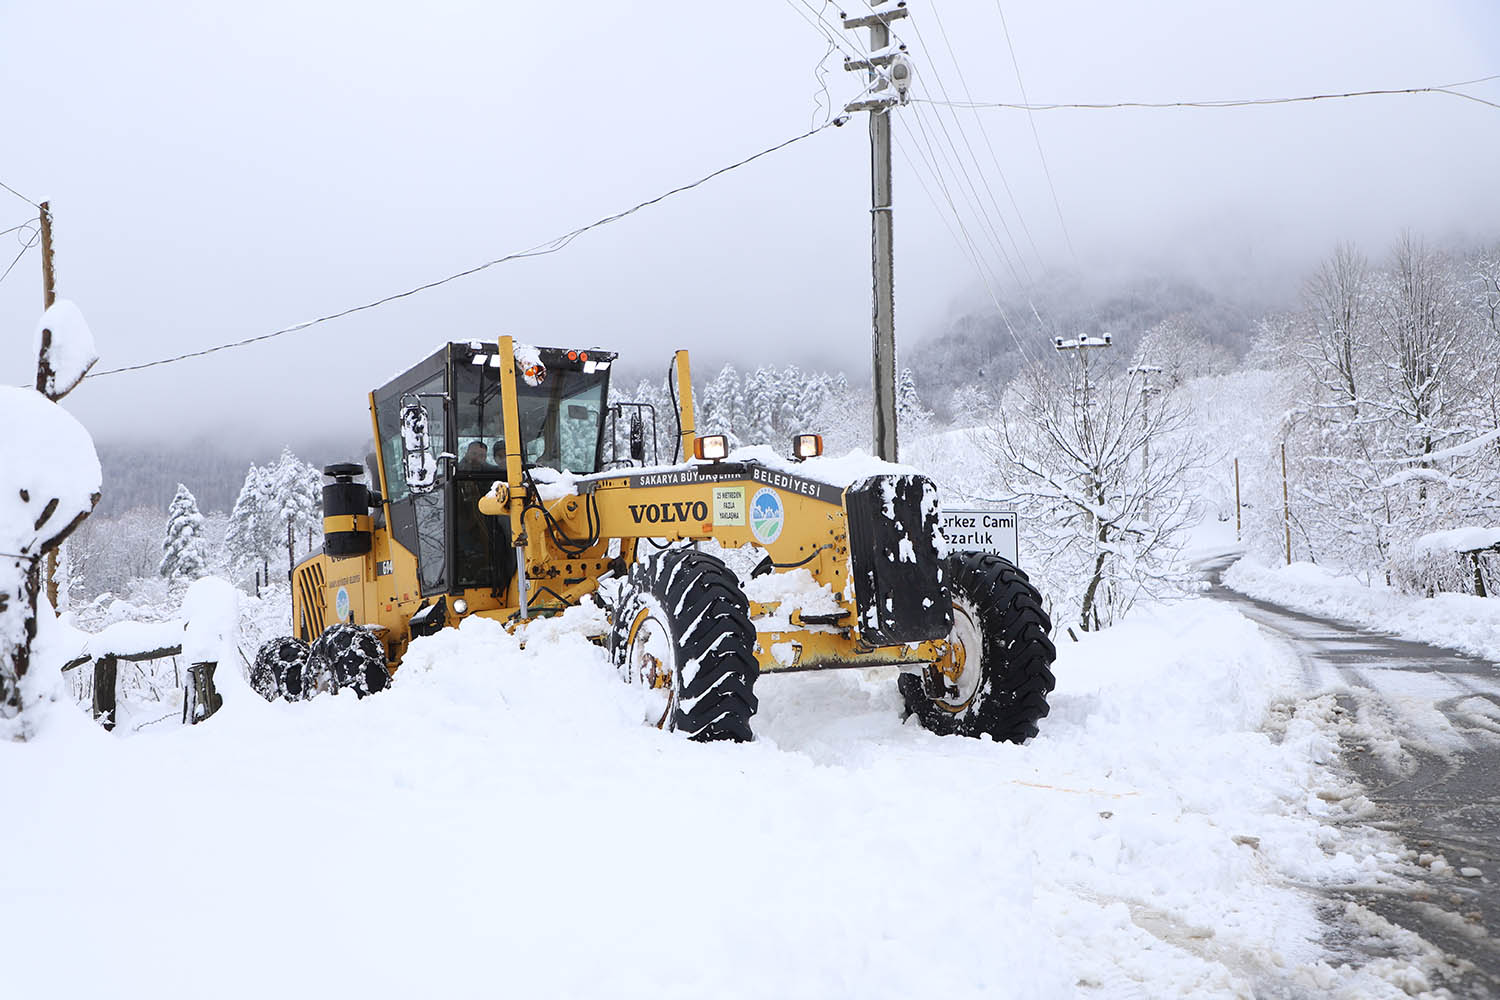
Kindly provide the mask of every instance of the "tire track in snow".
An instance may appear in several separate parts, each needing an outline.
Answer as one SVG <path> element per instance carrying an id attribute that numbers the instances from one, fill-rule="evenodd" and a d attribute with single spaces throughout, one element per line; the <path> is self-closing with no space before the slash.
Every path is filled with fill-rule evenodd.
<path id="1" fill-rule="evenodd" d="M 1386 957 L 1379 933 L 1371 934 L 1363 910 L 1415 933 L 1447 954 L 1455 970 L 1447 985 L 1464 997 L 1500 997 L 1500 948 L 1490 930 L 1500 928 L 1500 677 L 1494 664 L 1453 651 L 1388 636 L 1278 606 L 1225 588 L 1220 575 L 1237 556 L 1227 555 L 1199 563 L 1211 586 L 1206 596 L 1228 603 L 1297 650 L 1309 696 L 1335 691 L 1345 715 L 1338 726 L 1343 763 L 1364 787 L 1379 816 L 1360 821 L 1399 835 L 1409 850 L 1411 862 L 1402 868 L 1410 886 L 1406 891 L 1344 890 L 1330 894 L 1347 905 L 1328 907 L 1333 940 L 1373 962 Z M 1395 748 L 1381 746 L 1383 730 Z"/>

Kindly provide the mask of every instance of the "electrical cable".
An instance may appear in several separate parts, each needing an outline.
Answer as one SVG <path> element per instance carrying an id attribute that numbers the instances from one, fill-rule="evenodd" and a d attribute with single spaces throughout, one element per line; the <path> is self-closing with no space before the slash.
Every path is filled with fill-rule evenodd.
<path id="1" fill-rule="evenodd" d="M 823 38 L 836 47 L 848 57 L 858 57 L 859 53 L 848 45 L 848 38 L 839 34 L 823 20 L 820 12 L 813 9 L 808 0 L 784 0 L 804 22 L 811 25 Z M 799 3 L 807 13 L 797 7 Z"/>
<path id="2" fill-rule="evenodd" d="M 36 208 L 40 211 L 41 205 L 21 194 L 13 188 L 1 181 L 0 182 L 0 188 L 4 188 L 7 191 Z"/>
<path id="3" fill-rule="evenodd" d="M 40 220 L 33 218 L 22 223 L 0 231 L 0 236 L 8 235 L 10 233 L 25 229 L 33 226 Z"/>
<path id="4" fill-rule="evenodd" d="M 982 256 L 961 217 L 946 184 L 934 165 L 929 165 L 929 169 L 933 172 L 934 179 L 946 200 L 963 237 L 960 247 L 962 251 L 967 243 L 968 256 L 983 284 L 991 302 L 1025 363 L 1034 363 L 1034 359 L 1012 324 L 1006 311 L 1000 302 L 990 276 L 982 261 Z M 1039 324 L 1045 329 L 1045 325 L 1028 297 L 1028 301 Z M 901 121 L 909 136 L 915 136 L 910 127 L 905 123 L 904 119 L 897 119 Z M 921 150 L 917 149 L 918 155 L 922 156 Z M 916 175 L 920 183 L 920 173 Z M 927 160 L 923 157 L 924 165 Z"/>
<path id="5" fill-rule="evenodd" d="M 0 282 L 3 282 L 7 276 L 28 250 L 35 246 L 39 239 L 39 234 L 34 234 L 27 242 L 23 243 L 20 250 L 7 267 L 3 273 L 0 273 Z"/>
<path id="6" fill-rule="evenodd" d="M 1455 88 L 1500 79 L 1500 73 L 1472 80 L 1435 86 L 1368 90 L 1268 98 L 1207 100 L 1189 100 L 1162 102 L 1122 101 L 1113 102 L 1073 103 L 953 102 L 921 99 L 921 103 L 942 104 L 955 108 L 1024 110 L 1029 112 L 1071 109 L 1083 110 L 1201 108 L 1208 109 L 1287 104 L 1381 96 L 1435 93 L 1458 97 L 1500 109 L 1499 103 L 1459 91 Z"/>
<path id="7" fill-rule="evenodd" d="M 655 197 L 576 229 L 526 250 L 515 252 L 409 289 L 261 335 L 160 359 L 90 373 L 86 378 L 94 378 L 170 364 L 276 338 L 417 294 L 510 261 L 547 255 L 562 250 L 578 237 L 590 231 L 620 220 L 678 194 L 694 189 L 713 179 L 817 134 L 828 128 L 842 126 L 848 116 L 838 116 L 823 124 L 712 172 L 694 181 L 671 189 Z"/>
<path id="8" fill-rule="evenodd" d="M 1023 270 L 1027 275 L 1027 286 L 1033 284 L 1024 256 L 1005 218 L 966 132 L 959 121 L 956 112 L 950 108 L 949 112 L 980 177 L 1001 224 Z M 1044 262 L 1022 212 L 992 146 L 988 146 L 990 154 L 1021 228 L 1039 262 Z M 971 96 L 966 79 L 941 20 L 937 18 L 937 9 L 934 5 L 933 13 L 966 97 Z M 913 27 L 932 67 L 931 74 L 944 98 L 948 99 L 947 89 L 937 71 L 931 48 L 927 44 L 919 23 L 913 20 Z M 976 111 L 975 120 L 980 124 L 986 143 L 990 140 Z M 947 135 L 946 125 L 943 125 L 944 136 Z M 939 125 L 943 120 L 938 116 Z"/>
<path id="9" fill-rule="evenodd" d="M 824 111 L 824 122 L 828 121 L 832 114 L 832 100 L 828 85 L 826 63 L 829 56 L 835 51 L 836 47 L 834 40 L 830 39 L 822 56 L 816 65 L 813 72 L 814 78 L 821 90 L 821 94 L 814 92 L 815 106 L 809 125 L 815 124 L 820 110 Z M 825 10 L 830 0 L 824 0 Z M 819 16 L 821 21 L 821 10 Z"/>
<path id="10" fill-rule="evenodd" d="M 1062 232 L 1076 267 L 1078 258 L 1065 221 L 1048 163 L 1043 150 L 1033 114 L 1028 111 L 1028 121 Z M 1014 47 L 1000 0 L 995 0 L 1002 27 L 1023 102 L 1029 103 Z M 983 130 L 982 120 L 975 109 L 975 115 Z M 966 98 L 972 99 L 965 85 Z"/>
<path id="11" fill-rule="evenodd" d="M 997 230 L 990 224 L 980 231 L 988 237 L 990 245 L 1018 285 L 1024 288 L 1029 284 L 1003 247 Z M 924 116 L 915 113 L 912 117 L 932 158 L 935 176 L 940 176 L 938 148 L 924 121 Z M 983 209 L 976 187 L 970 182 L 968 189 L 968 207 L 985 223 L 989 223 L 989 215 Z M 954 169 L 954 157 L 959 156 L 957 149 L 950 141 L 943 149 L 943 156 L 947 159 L 950 170 Z M 950 201 L 950 206 L 958 219 L 959 212 L 946 183 L 940 180 L 940 186 Z M 964 194 L 964 189 L 959 187 L 960 195 Z M 957 168 L 962 172 L 961 163 Z M 1024 260 L 1021 264 L 1024 270 Z"/>

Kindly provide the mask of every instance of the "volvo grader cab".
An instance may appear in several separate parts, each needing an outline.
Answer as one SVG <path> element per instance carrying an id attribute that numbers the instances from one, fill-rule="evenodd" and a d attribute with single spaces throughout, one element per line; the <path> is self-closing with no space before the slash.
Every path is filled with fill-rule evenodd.
<path id="1" fill-rule="evenodd" d="M 875 667 L 894 667 L 907 710 L 931 730 L 1019 742 L 1035 734 L 1053 684 L 1050 624 L 1040 596 L 1020 570 L 996 554 L 948 550 L 940 532 L 937 490 L 928 478 L 871 460 L 852 478 L 849 463 L 820 458 L 821 437 L 799 434 L 787 459 L 763 447 L 730 452 L 724 435 L 697 434 L 687 353 L 679 350 L 672 367 L 673 413 L 660 415 L 640 403 L 611 403 L 608 383 L 615 355 L 607 351 L 526 347 L 504 336 L 497 341 L 451 343 L 369 395 L 375 449 L 365 461 L 326 467 L 324 546 L 292 571 L 292 633 L 263 645 L 251 681 L 267 698 L 305 698 L 320 690 L 351 688 L 362 697 L 388 685 L 411 642 L 479 615 L 513 626 L 590 601 L 603 605 L 609 627 L 598 636 L 625 683 L 638 690 L 646 723 L 701 739 L 750 740 L 756 680 L 763 673 Z M 663 465 L 653 446 L 669 440 L 673 453 Z"/>

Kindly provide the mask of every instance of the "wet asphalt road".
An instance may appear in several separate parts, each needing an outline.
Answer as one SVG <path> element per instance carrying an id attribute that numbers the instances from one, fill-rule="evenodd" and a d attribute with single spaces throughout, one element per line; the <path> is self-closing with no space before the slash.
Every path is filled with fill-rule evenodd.
<path id="1" fill-rule="evenodd" d="M 1419 935 L 1455 960 L 1462 972 L 1443 983 L 1458 997 L 1500 997 L 1500 765 L 1500 665 L 1452 651 L 1409 641 L 1289 610 L 1227 589 L 1220 582 L 1220 574 L 1237 556 L 1227 555 L 1200 563 L 1211 586 L 1207 596 L 1233 604 L 1241 613 L 1292 644 L 1302 657 L 1309 695 L 1347 687 L 1338 702 L 1354 717 L 1379 718 L 1401 742 L 1402 762 L 1374 752 L 1359 728 L 1341 738 L 1342 759 L 1380 813 L 1367 824 L 1394 832 L 1417 855 L 1441 855 L 1451 869 L 1437 874 L 1413 861 L 1406 872 L 1412 883 L 1409 892 L 1335 894 L 1328 913 L 1333 917 L 1351 899 Z M 1462 877 L 1460 868 L 1479 868 L 1480 877 Z M 1357 953 L 1359 945 L 1335 941 L 1334 945 Z"/>

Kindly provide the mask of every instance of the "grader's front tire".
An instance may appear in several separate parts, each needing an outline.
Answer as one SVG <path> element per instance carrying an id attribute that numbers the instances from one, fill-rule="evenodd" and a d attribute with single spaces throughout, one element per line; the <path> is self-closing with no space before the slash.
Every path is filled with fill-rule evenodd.
<path id="1" fill-rule="evenodd" d="M 999 555 L 968 552 L 950 556 L 947 569 L 954 616 L 950 657 L 923 675 L 903 674 L 897 680 L 909 713 L 915 715 L 925 728 L 942 735 L 955 734 L 1021 743 L 1038 733 L 1037 722 L 1048 714 L 1047 696 L 1056 684 L 1051 669 L 1056 653 L 1048 634 L 1051 624 L 1038 593 L 1023 572 Z"/>
<path id="2" fill-rule="evenodd" d="M 633 566 L 614 612 L 609 644 L 611 658 L 627 683 L 640 689 L 646 722 L 658 728 L 681 731 L 697 741 L 751 741 L 750 720 L 759 705 L 753 690 L 759 671 L 754 654 L 755 632 L 749 618 L 747 601 L 733 573 L 717 558 L 689 549 L 669 549 Z"/>

